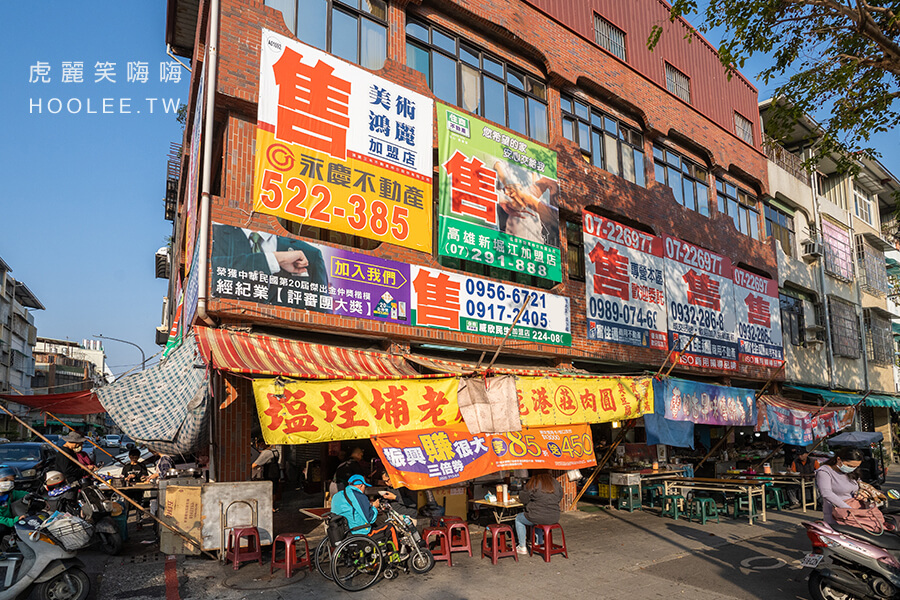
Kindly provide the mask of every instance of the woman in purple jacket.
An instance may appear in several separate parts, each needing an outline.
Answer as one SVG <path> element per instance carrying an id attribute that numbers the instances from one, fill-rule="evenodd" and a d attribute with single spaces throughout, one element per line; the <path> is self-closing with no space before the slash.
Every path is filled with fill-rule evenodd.
<path id="1" fill-rule="evenodd" d="M 863 460 L 864 456 L 858 449 L 850 448 L 842 448 L 836 452 L 835 456 L 816 471 L 816 484 L 823 501 L 823 516 L 826 523 L 832 526 L 836 524 L 832 512 L 832 508 L 850 508 L 846 501 L 855 497 L 859 490 L 859 475 L 857 471 Z"/>

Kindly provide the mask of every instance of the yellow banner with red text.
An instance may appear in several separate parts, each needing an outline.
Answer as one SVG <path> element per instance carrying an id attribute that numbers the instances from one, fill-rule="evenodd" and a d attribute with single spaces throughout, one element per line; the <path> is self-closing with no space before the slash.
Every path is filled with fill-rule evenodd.
<path id="1" fill-rule="evenodd" d="M 584 423 L 596 423 L 632 419 L 654 411 L 652 377 L 603 377 L 599 378 L 533 377 L 517 377 L 516 387 L 523 427 L 532 427 Z"/>

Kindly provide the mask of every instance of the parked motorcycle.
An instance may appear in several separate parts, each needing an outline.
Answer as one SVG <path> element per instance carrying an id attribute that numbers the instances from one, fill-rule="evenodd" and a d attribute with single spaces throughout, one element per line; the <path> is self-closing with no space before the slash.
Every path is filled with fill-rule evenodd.
<path id="1" fill-rule="evenodd" d="M 830 526 L 822 521 L 804 523 L 814 550 L 803 559 L 802 566 L 814 568 L 808 579 L 809 592 L 814 600 L 873 600 L 900 599 L 900 535 L 887 531 L 879 535 L 857 527 L 841 525 Z"/>
<path id="2" fill-rule="evenodd" d="M 124 510 L 120 503 L 107 499 L 103 492 L 90 480 L 84 479 L 78 482 L 50 491 L 46 497 L 49 509 L 68 513 L 79 516 L 93 525 L 93 535 L 91 543 L 96 544 L 99 550 L 109 555 L 116 555 L 121 551 L 123 543 L 122 537 L 117 524 L 112 517 L 117 516 Z"/>
<path id="3" fill-rule="evenodd" d="M 0 554 L 0 568 L 4 568 L 0 586 L 0 600 L 12 600 L 22 597 L 29 592 L 34 600 L 84 600 L 90 595 L 91 582 L 84 570 L 84 565 L 76 556 L 74 547 L 66 544 L 69 539 L 83 537 L 85 531 L 74 531 L 80 527 L 90 528 L 87 524 L 75 522 L 51 529 L 47 525 L 47 513 L 34 512 L 15 525 L 15 544 L 13 550 Z M 32 513 L 32 503 L 26 502 L 24 511 L 14 509 L 14 514 Z M 72 528 L 67 533 L 66 527 Z"/>

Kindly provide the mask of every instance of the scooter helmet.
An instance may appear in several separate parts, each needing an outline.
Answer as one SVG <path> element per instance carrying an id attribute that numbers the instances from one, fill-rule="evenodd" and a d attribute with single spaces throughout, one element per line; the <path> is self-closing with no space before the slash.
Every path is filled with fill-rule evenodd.
<path id="1" fill-rule="evenodd" d="M 48 471 L 45 476 L 45 483 L 48 488 L 51 488 L 59 485 L 65 482 L 65 477 L 62 472 L 56 471 Z"/>
<path id="2" fill-rule="evenodd" d="M 16 474 L 15 470 L 13 468 L 6 466 L 0 466 L 0 480 L 8 478 L 15 478 Z"/>

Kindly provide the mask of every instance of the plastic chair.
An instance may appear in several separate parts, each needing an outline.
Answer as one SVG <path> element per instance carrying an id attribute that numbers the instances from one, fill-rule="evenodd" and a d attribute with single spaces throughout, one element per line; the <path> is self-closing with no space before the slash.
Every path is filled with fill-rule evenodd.
<path id="1" fill-rule="evenodd" d="M 511 526 L 503 524 L 489 524 L 485 527 L 482 545 L 482 558 L 487 557 L 491 558 L 492 564 L 496 565 L 499 558 L 513 556 L 518 563 L 518 555 L 515 547 L 514 534 Z"/>
<path id="2" fill-rule="evenodd" d="M 618 501 L 618 509 L 625 509 L 633 513 L 636 510 L 641 510 L 642 506 L 641 505 L 640 490 L 639 486 L 619 486 L 622 491 Z"/>
<path id="3" fill-rule="evenodd" d="M 465 521 L 456 521 L 445 524 L 447 530 L 450 547 L 450 552 L 456 552 L 467 551 L 470 557 L 472 556 L 470 533 L 468 525 Z"/>
<path id="4" fill-rule="evenodd" d="M 775 508 L 780 511 L 784 509 L 784 507 L 788 505 L 784 488 L 774 486 L 766 488 L 766 504 L 767 508 Z"/>
<path id="5" fill-rule="evenodd" d="M 225 561 L 232 560 L 234 570 L 238 570 L 241 562 L 253 560 L 258 560 L 259 564 L 263 565 L 259 532 L 256 527 L 235 527 L 230 530 L 226 550 Z M 241 545 L 241 540 L 247 540 L 247 545 L 245 549 Z"/>
<path id="6" fill-rule="evenodd" d="M 694 497 L 691 501 L 688 516 L 689 521 L 693 521 L 695 518 L 699 520 L 701 524 L 705 524 L 706 522 L 714 517 L 719 524 L 720 522 L 717 507 L 715 502 L 712 498 L 706 497 Z"/>
<path id="7" fill-rule="evenodd" d="M 644 496 L 644 503 L 651 507 L 657 506 L 661 506 L 665 485 L 656 483 L 658 484 L 650 484 L 642 487 L 642 492 Z"/>
<path id="8" fill-rule="evenodd" d="M 439 544 L 438 551 L 432 550 L 435 561 L 443 560 L 448 562 L 448 566 L 452 566 L 452 561 L 449 538 L 449 533 L 447 527 L 428 527 L 423 530 L 422 537 L 430 548 L 430 540 L 433 536 Z"/>
<path id="9" fill-rule="evenodd" d="M 680 494 L 663 495 L 663 502 L 661 516 L 667 516 L 671 517 L 675 520 L 678 520 L 685 502 L 684 496 Z"/>
<path id="10" fill-rule="evenodd" d="M 734 497 L 734 509 L 733 518 L 738 519 L 743 517 L 756 518 L 760 517 L 760 512 L 757 507 L 758 499 L 754 497 L 752 504 L 749 500 L 746 494 L 740 494 Z"/>
<path id="11" fill-rule="evenodd" d="M 532 529 L 532 538 L 531 551 L 532 555 L 537 554 L 543 557 L 546 562 L 550 562 L 550 556 L 557 554 L 563 554 L 565 558 L 568 558 L 564 533 L 562 527 L 557 523 L 549 525 L 534 525 Z M 562 540 L 562 544 L 554 544 L 552 538 L 552 530 L 558 530 Z M 538 530 L 543 531 L 543 543 L 539 544 L 537 534 Z"/>
<path id="12" fill-rule="evenodd" d="M 302 534 L 297 533 L 279 534 L 274 540 L 272 546 L 272 558 L 270 568 L 270 575 L 277 568 L 284 568 L 286 578 L 290 578 L 293 574 L 294 570 L 309 567 L 312 569 L 312 562 L 310 556 L 308 543 L 306 539 Z M 277 546 L 280 541 L 284 546 L 284 558 L 280 560 L 276 560 L 277 550 Z M 299 541 L 303 541 L 304 553 L 302 557 L 298 557 L 297 553 L 300 548 Z"/>

